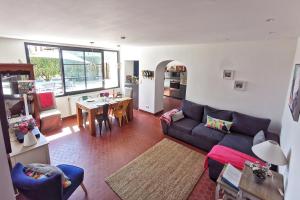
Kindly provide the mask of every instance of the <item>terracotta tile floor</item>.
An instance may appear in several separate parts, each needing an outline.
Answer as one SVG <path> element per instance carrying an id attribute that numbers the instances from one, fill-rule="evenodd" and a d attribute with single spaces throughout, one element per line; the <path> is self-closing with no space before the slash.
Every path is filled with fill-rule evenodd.
<path id="1" fill-rule="evenodd" d="M 110 189 L 104 181 L 104 179 L 123 166 L 144 152 L 149 148 L 164 138 L 160 125 L 159 117 L 139 111 L 134 111 L 134 120 L 120 128 L 118 128 L 116 120 L 113 124 L 112 133 L 103 129 L 102 136 L 98 135 L 95 137 L 89 135 L 85 128 L 79 129 L 76 123 L 76 118 L 71 118 L 64 120 L 62 131 L 59 131 L 48 134 L 50 140 L 50 155 L 52 164 L 56 165 L 63 163 L 76 165 L 85 169 L 85 176 L 84 183 L 88 191 L 88 196 L 86 196 L 81 188 L 77 189 L 70 199 L 83 200 L 89 199 L 94 200 L 102 199 L 107 200 L 119 199 L 115 193 Z M 194 200 L 209 200 L 214 198 L 215 183 L 209 179 L 207 170 L 202 176 L 191 194 L 189 199 Z M 196 151 L 201 152 L 200 150 L 190 147 Z M 183 145 L 190 146 L 185 144 Z"/>
<path id="2" fill-rule="evenodd" d="M 168 111 L 172 109 L 177 108 L 181 106 L 181 103 L 182 101 L 178 99 L 166 96 L 164 96 L 163 99 L 163 106 L 164 112 Z"/>

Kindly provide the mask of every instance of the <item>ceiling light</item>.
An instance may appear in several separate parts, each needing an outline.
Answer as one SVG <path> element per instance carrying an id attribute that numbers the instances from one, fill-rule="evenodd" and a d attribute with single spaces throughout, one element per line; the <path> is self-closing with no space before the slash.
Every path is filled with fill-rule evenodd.
<path id="1" fill-rule="evenodd" d="M 127 39 L 126 38 L 126 36 L 121 36 L 120 38 L 123 40 Z"/>
<path id="2" fill-rule="evenodd" d="M 270 23 L 275 21 L 275 19 L 273 18 L 269 18 L 265 20 L 265 21 Z"/>
<path id="3" fill-rule="evenodd" d="M 118 43 L 117 47 L 121 47 L 120 43 L 119 45 Z"/>
<path id="4" fill-rule="evenodd" d="M 276 34 L 276 32 L 271 32 L 273 31 L 269 32 L 269 36 L 270 35 Z"/>

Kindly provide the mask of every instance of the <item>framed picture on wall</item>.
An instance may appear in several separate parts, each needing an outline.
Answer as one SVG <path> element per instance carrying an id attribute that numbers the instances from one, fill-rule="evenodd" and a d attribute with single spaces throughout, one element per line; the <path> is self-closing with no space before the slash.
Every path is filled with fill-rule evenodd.
<path id="1" fill-rule="evenodd" d="M 223 79 L 228 80 L 233 80 L 234 78 L 234 70 L 224 70 L 223 73 Z"/>
<path id="2" fill-rule="evenodd" d="M 296 64 L 294 70 L 293 78 L 292 83 L 289 100 L 289 107 L 291 111 L 292 116 L 294 121 L 298 121 L 299 120 L 300 110 L 300 64 Z"/>
<path id="3" fill-rule="evenodd" d="M 247 82 L 245 81 L 236 80 L 235 82 L 234 80 L 234 89 L 237 90 L 241 91 L 245 91 L 246 89 Z"/>

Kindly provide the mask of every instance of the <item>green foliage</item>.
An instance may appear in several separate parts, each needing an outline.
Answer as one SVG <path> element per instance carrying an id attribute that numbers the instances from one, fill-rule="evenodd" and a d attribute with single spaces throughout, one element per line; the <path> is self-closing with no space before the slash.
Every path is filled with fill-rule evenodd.
<path id="1" fill-rule="evenodd" d="M 41 78 L 46 81 L 48 81 L 52 78 L 56 76 L 61 76 L 61 72 L 59 60 L 58 58 L 53 58 L 35 57 L 31 57 L 30 60 L 32 64 L 35 64 L 34 68 L 35 76 L 39 78 Z M 75 78 L 80 78 L 84 77 L 85 72 L 84 71 L 84 65 L 65 65 L 64 68 L 65 76 L 68 78 L 72 77 Z M 87 77 L 91 80 L 96 80 L 96 78 L 99 74 L 101 72 L 99 66 L 100 65 L 87 65 Z"/>
<path id="2" fill-rule="evenodd" d="M 58 75 L 59 77 L 61 73 L 59 59 L 55 58 L 34 57 L 31 57 L 30 60 L 32 64 L 35 64 L 34 69 L 35 75 L 36 77 L 41 78 L 47 81 L 51 80 L 51 78 Z"/>

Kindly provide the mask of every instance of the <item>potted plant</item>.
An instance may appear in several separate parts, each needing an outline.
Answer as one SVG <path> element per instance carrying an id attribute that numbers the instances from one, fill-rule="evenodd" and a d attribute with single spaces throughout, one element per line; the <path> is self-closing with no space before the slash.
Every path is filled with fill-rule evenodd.
<path id="1" fill-rule="evenodd" d="M 256 183 L 262 183 L 266 178 L 268 174 L 269 169 L 268 166 L 263 166 L 259 163 L 253 163 L 251 167 L 252 169 L 252 170 L 255 180 Z"/>
<path id="2" fill-rule="evenodd" d="M 23 145 L 27 147 L 30 146 L 37 144 L 37 140 L 35 136 L 32 132 L 32 130 L 36 127 L 36 123 L 34 119 L 30 119 L 25 121 L 24 121 L 20 123 L 18 127 L 21 133 L 22 132 L 24 135 L 24 140 Z"/>

